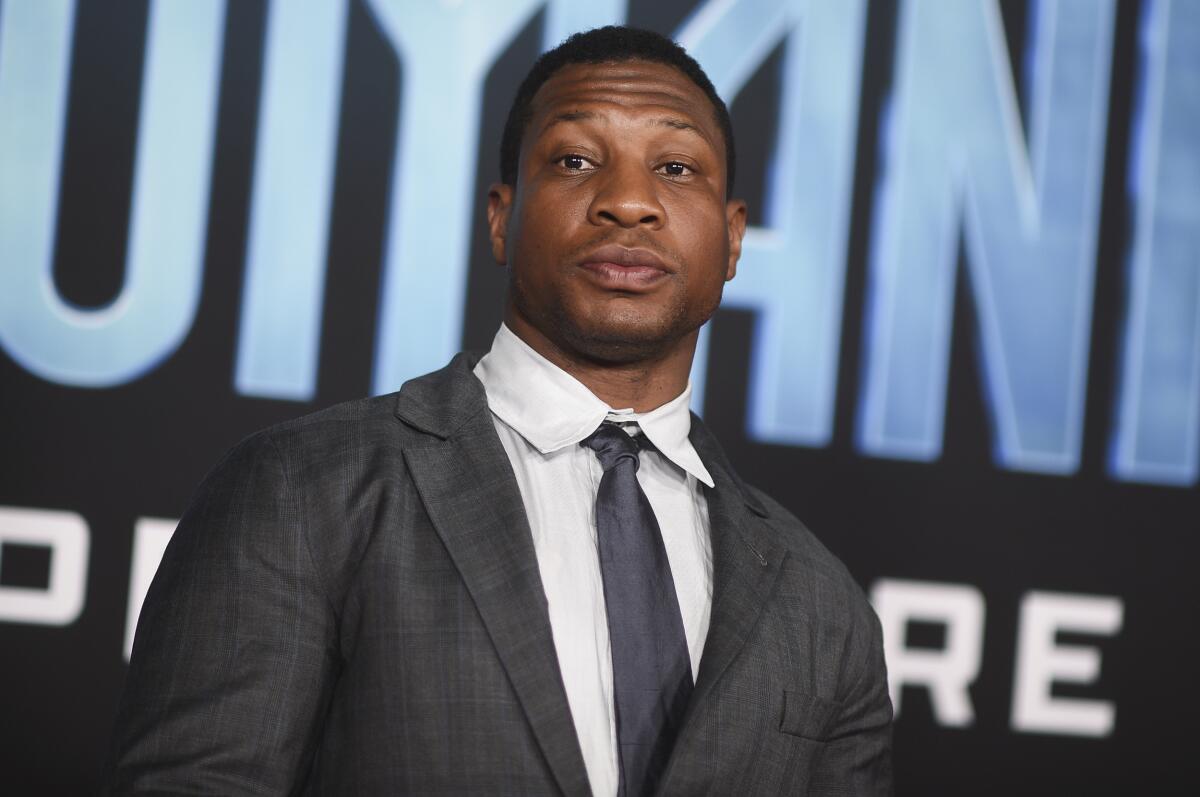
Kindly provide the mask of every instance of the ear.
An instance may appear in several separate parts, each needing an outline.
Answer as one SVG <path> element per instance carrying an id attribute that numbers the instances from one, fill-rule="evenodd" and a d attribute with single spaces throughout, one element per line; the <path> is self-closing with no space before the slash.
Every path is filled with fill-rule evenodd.
<path id="1" fill-rule="evenodd" d="M 729 258 L 727 266 L 726 281 L 732 280 L 736 274 L 737 265 L 742 249 L 742 241 L 746 230 L 747 210 L 746 203 L 742 200 L 727 200 L 726 207 L 726 217 L 729 251 Z"/>
<path id="2" fill-rule="evenodd" d="M 514 192 L 512 186 L 502 183 L 494 183 L 489 187 L 487 213 L 489 229 L 489 235 L 493 257 L 499 265 L 507 265 L 506 240 L 508 224 L 511 211 Z"/>

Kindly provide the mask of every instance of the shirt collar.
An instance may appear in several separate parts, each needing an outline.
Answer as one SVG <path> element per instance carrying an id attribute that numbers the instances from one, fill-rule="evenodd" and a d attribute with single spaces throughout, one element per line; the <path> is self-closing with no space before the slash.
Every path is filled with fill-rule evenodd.
<path id="1" fill-rule="evenodd" d="M 606 419 L 624 423 L 634 422 L 663 456 L 711 488 L 715 484 L 689 440 L 691 383 L 676 398 L 646 413 L 636 413 L 631 409 L 613 409 L 593 394 L 586 386 L 535 351 L 502 323 L 490 351 L 481 358 L 473 372 L 484 386 L 490 410 L 543 454 L 577 444 L 593 432 Z"/>

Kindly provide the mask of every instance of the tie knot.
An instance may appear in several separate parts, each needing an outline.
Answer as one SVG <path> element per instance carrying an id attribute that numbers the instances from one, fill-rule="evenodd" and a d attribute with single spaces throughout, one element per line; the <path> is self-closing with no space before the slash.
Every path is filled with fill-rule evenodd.
<path id="1" fill-rule="evenodd" d="M 592 449 L 596 454 L 604 471 L 608 471 L 624 460 L 631 461 L 635 470 L 639 464 L 638 452 L 640 448 L 647 447 L 648 443 L 642 443 L 643 434 L 635 438 L 628 434 L 615 424 L 605 421 L 596 431 L 580 442 L 580 445 Z"/>

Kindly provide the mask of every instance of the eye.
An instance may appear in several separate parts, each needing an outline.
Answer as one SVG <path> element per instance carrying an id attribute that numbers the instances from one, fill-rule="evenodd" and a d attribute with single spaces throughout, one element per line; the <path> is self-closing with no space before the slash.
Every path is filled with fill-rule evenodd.
<path id="1" fill-rule="evenodd" d="M 684 177 L 689 176 L 694 172 L 691 168 L 685 164 L 678 162 L 669 162 L 659 167 L 659 171 L 668 176 L 675 177 Z"/>
<path id="2" fill-rule="evenodd" d="M 575 172 L 587 171 L 595 168 L 595 165 L 584 156 L 576 154 L 570 154 L 559 157 L 554 163 L 560 164 L 566 171 Z"/>

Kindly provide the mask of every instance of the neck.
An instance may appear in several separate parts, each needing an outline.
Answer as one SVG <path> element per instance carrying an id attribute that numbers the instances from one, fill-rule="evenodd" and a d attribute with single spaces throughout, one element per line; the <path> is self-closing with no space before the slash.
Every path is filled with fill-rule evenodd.
<path id="1" fill-rule="evenodd" d="M 535 351 L 579 381 L 595 395 L 614 409 L 630 408 L 639 413 L 648 412 L 678 397 L 686 388 L 699 330 L 688 334 L 654 357 L 619 363 L 597 361 L 557 344 L 518 314 L 510 311 L 506 314 L 505 323 L 514 333 Z"/>

